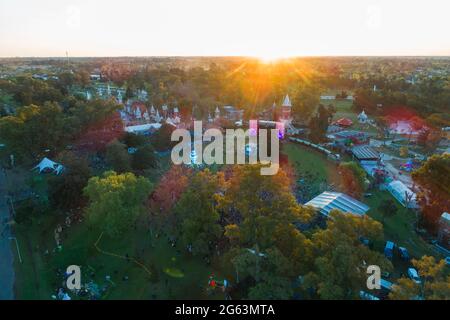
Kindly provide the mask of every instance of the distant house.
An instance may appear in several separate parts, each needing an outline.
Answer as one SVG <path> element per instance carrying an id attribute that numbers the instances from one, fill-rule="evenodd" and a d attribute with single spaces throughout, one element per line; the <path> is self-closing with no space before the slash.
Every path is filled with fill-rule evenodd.
<path id="1" fill-rule="evenodd" d="M 356 144 L 360 144 L 365 142 L 368 138 L 368 137 L 367 133 L 359 131 L 351 130 L 343 130 L 345 131 L 341 131 L 337 132 L 330 136 L 330 138 L 334 139 L 335 144 L 344 144 L 349 141 Z"/>
<path id="2" fill-rule="evenodd" d="M 49 78 L 47 74 L 33 74 L 32 77 L 34 79 L 43 80 L 45 81 L 49 79 L 47 78 Z"/>
<path id="3" fill-rule="evenodd" d="M 417 135 L 420 133 L 420 129 L 419 129 L 409 121 L 403 120 L 399 121 L 397 121 L 390 124 L 389 129 L 391 134 L 410 135 Z"/>
<path id="4" fill-rule="evenodd" d="M 359 161 L 373 161 L 377 162 L 380 158 L 380 154 L 375 150 L 371 147 L 367 145 L 359 145 L 361 146 L 357 146 L 353 147 L 351 151 L 354 157 Z"/>
<path id="5" fill-rule="evenodd" d="M 371 176 L 375 175 L 376 170 L 381 169 L 379 168 L 380 160 L 380 154 L 375 150 L 371 147 L 367 145 L 359 145 L 361 146 L 356 146 L 351 149 L 352 154 L 354 158 L 358 161 L 362 168 Z"/>
<path id="6" fill-rule="evenodd" d="M 90 74 L 90 80 L 96 81 L 101 80 L 101 75 L 99 74 Z"/>
<path id="7" fill-rule="evenodd" d="M 151 134 L 158 130 L 159 130 L 162 125 L 159 123 L 150 123 L 148 124 L 137 125 L 129 126 L 125 127 L 125 131 L 129 133 L 131 133 L 145 135 Z"/>
<path id="8" fill-rule="evenodd" d="M 334 124 L 335 124 L 342 127 L 349 127 L 353 125 L 353 121 L 351 119 L 347 118 L 341 118 L 334 122 Z"/>
<path id="9" fill-rule="evenodd" d="M 412 208 L 416 208 L 418 207 L 416 201 L 416 194 L 400 181 L 396 180 L 388 184 L 387 189 L 394 197 L 397 201 L 405 207 Z"/>
<path id="10" fill-rule="evenodd" d="M 323 95 L 325 96 L 320 96 L 320 99 L 323 100 L 335 100 L 335 96 L 331 95 Z"/>
<path id="11" fill-rule="evenodd" d="M 311 206 L 319 210 L 320 213 L 327 217 L 332 210 L 338 210 L 347 213 L 355 214 L 359 216 L 363 216 L 370 208 L 366 205 L 359 201 L 343 193 L 326 191 L 304 204 L 307 206 Z"/>
<path id="12" fill-rule="evenodd" d="M 244 111 L 236 108 L 233 106 L 224 106 L 222 109 L 224 113 L 224 118 L 225 118 L 230 121 L 238 121 L 243 119 L 243 115 Z"/>

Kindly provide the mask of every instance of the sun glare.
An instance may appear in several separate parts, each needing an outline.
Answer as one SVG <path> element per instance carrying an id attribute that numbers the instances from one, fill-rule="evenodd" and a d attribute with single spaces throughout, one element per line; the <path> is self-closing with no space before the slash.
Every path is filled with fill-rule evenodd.
<path id="1" fill-rule="evenodd" d="M 264 53 L 266 54 L 259 55 L 258 58 L 260 61 L 266 64 L 275 63 L 283 59 L 288 58 L 285 56 L 283 56 L 279 54 L 273 53 Z"/>

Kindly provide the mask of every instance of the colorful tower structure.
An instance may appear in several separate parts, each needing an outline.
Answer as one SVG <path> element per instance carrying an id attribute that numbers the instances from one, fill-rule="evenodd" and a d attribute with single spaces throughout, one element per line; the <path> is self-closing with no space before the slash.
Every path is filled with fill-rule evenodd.
<path id="1" fill-rule="evenodd" d="M 283 121 L 289 120 L 290 122 L 291 118 L 291 113 L 292 105 L 290 99 L 288 95 L 286 95 L 282 104 L 281 109 L 281 113 L 280 120 L 285 120 Z"/>

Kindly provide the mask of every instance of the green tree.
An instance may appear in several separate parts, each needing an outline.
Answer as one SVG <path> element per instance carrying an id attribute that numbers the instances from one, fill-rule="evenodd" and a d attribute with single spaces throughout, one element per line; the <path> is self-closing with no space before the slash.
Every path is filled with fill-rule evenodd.
<path id="1" fill-rule="evenodd" d="M 133 169 L 138 170 L 144 170 L 152 168 L 155 168 L 157 165 L 157 159 L 155 153 L 155 151 L 152 145 L 144 145 L 146 146 L 139 147 L 137 151 L 133 154 L 132 159 L 132 163 Z"/>
<path id="2" fill-rule="evenodd" d="M 87 219 L 92 226 L 98 227 L 109 235 L 114 236 L 120 235 L 127 230 L 134 224 L 138 217 L 145 209 L 144 202 L 147 198 L 152 188 L 152 184 L 145 177 L 137 177 L 131 173 L 118 174 L 113 171 L 107 171 L 100 177 L 93 177 L 89 179 L 88 184 L 84 190 L 85 195 L 89 198 L 89 205 L 86 212 Z"/>
<path id="3" fill-rule="evenodd" d="M 295 273 L 292 264 L 277 248 L 269 249 L 265 252 L 261 252 L 256 249 L 243 248 L 238 252 L 240 253 L 233 258 L 232 262 L 237 273 L 241 279 L 255 284 L 248 289 L 248 298 L 261 300 L 274 299 L 289 299 L 293 296 L 292 279 Z"/>
<path id="4" fill-rule="evenodd" d="M 114 140 L 107 145 L 106 155 L 106 159 L 109 165 L 116 171 L 120 173 L 127 172 L 131 170 L 131 157 L 128 152 L 126 145 L 122 143 L 117 140 Z"/>
<path id="5" fill-rule="evenodd" d="M 317 84 L 311 83 L 308 84 L 306 81 L 299 81 L 297 85 L 294 90 L 293 101 L 293 115 L 295 119 L 299 121 L 304 122 L 308 121 L 316 109 L 319 104 L 320 100 L 320 95 L 322 90 Z"/>
<path id="6" fill-rule="evenodd" d="M 167 124 L 163 124 L 159 130 L 152 136 L 152 143 L 156 150 L 159 151 L 164 151 L 169 150 L 178 142 L 175 142 L 171 141 L 171 135 L 175 128 L 174 126 Z"/>
<path id="7" fill-rule="evenodd" d="M 73 152 L 65 152 L 59 156 L 57 160 L 64 166 L 64 171 L 60 175 L 51 177 L 49 180 L 49 196 L 50 202 L 53 207 L 65 210 L 74 209 L 84 204 L 85 200 L 86 200 L 83 194 L 83 190 L 92 174 L 86 159 L 77 157 Z"/>
<path id="8" fill-rule="evenodd" d="M 335 112 L 335 108 L 331 105 L 326 107 L 320 104 L 316 113 L 309 121 L 309 127 L 310 131 L 309 138 L 314 142 L 319 142 L 325 140 L 325 135 L 327 131 L 328 125 L 330 124 L 332 117 Z"/>
<path id="9" fill-rule="evenodd" d="M 214 244 L 222 234 L 222 228 L 219 222 L 220 216 L 216 207 L 216 195 L 224 190 L 224 179 L 222 173 L 214 174 L 207 169 L 197 173 L 192 177 L 189 187 L 182 195 L 174 209 L 176 217 L 180 226 L 180 232 L 184 245 L 192 245 L 192 252 L 195 254 L 206 254 L 210 252 L 211 244 Z"/>
<path id="10" fill-rule="evenodd" d="M 394 201 L 395 200 L 389 199 L 385 199 L 387 200 L 383 200 L 379 206 L 378 209 L 382 216 L 382 220 L 384 224 L 384 222 L 386 217 L 390 217 L 394 216 L 397 212 L 397 206 Z"/>

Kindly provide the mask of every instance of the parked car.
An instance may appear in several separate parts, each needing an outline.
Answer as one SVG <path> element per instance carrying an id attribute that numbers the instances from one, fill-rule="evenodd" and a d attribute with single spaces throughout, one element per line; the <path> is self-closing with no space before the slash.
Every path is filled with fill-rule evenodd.
<path id="1" fill-rule="evenodd" d="M 408 273 L 408 277 L 416 283 L 419 284 L 421 284 L 421 280 L 417 271 L 415 268 L 408 268 L 407 275 Z"/>
<path id="2" fill-rule="evenodd" d="M 385 297 L 391 292 L 393 284 L 389 281 L 382 278 L 380 280 L 380 294 L 379 294 L 381 298 L 383 298 Z"/>
<path id="3" fill-rule="evenodd" d="M 360 242 L 365 245 L 368 246 L 370 245 L 370 243 L 369 239 L 365 238 L 361 236 L 362 237 L 359 237 Z"/>
<path id="4" fill-rule="evenodd" d="M 391 259 L 393 258 L 393 254 L 395 246 L 396 245 L 392 242 L 391 241 L 387 241 L 385 247 L 384 252 L 385 256 L 389 259 Z"/>
<path id="5" fill-rule="evenodd" d="M 409 261 L 410 259 L 410 258 L 409 254 L 406 248 L 402 247 L 398 247 L 399 253 L 402 260 Z"/>
<path id="6" fill-rule="evenodd" d="M 360 291 L 360 298 L 364 300 L 380 300 L 379 298 L 371 294 L 364 291 Z"/>

